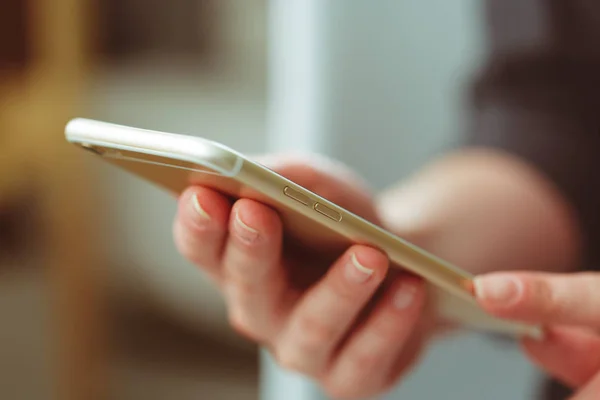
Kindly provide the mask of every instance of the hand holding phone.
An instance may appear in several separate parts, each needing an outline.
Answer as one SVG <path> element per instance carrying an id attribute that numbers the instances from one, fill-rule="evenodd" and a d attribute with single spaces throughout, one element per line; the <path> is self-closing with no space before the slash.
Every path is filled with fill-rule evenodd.
<path id="1" fill-rule="evenodd" d="M 181 253 L 210 274 L 223 291 L 227 304 L 231 325 L 244 335 L 270 348 L 278 362 L 284 367 L 313 377 L 332 395 L 371 395 L 388 386 L 410 366 L 433 331 L 433 315 L 426 312 L 426 289 L 423 279 L 390 267 L 385 253 L 365 245 L 350 245 L 340 253 L 336 249 L 305 247 L 287 243 L 277 211 L 259 202 L 248 199 L 232 200 L 218 192 L 207 188 L 194 186 L 186 189 L 180 198 L 174 229 L 176 243 Z M 339 177 L 345 175 L 298 159 L 269 164 L 279 173 L 343 206 L 378 223 L 371 197 L 357 182 Z"/>
<path id="2" fill-rule="evenodd" d="M 539 327 L 494 318 L 480 309 L 470 290 L 472 275 L 446 262 L 381 228 L 368 193 L 350 174 L 331 165 L 297 160 L 257 163 L 222 145 L 199 138 L 149 131 L 86 120 L 74 120 L 67 127 L 67 140 L 179 196 L 179 209 L 174 229 L 177 246 L 184 255 L 212 277 L 224 293 L 232 326 L 271 349 L 281 364 L 314 377 L 334 395 L 368 395 L 379 392 L 393 383 L 417 357 L 423 343 L 432 332 L 432 325 L 441 319 L 476 328 L 519 335 L 538 336 Z"/>

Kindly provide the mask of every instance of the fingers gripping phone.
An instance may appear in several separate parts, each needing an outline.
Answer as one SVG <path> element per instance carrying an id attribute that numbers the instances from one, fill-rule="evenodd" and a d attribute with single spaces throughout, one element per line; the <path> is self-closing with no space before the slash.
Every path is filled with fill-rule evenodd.
<path id="1" fill-rule="evenodd" d="M 196 137 L 146 130 L 79 118 L 70 121 L 66 127 L 66 140 L 101 157 L 107 161 L 176 194 L 180 193 L 192 184 L 209 187 L 234 198 L 249 198 L 263 203 L 275 209 L 281 217 L 286 237 L 300 244 L 321 248 L 339 249 L 340 253 L 349 246 L 356 243 L 365 244 L 378 248 L 387 254 L 393 266 L 405 269 L 425 279 L 437 313 L 443 318 L 473 329 L 519 336 L 540 337 L 542 331 L 539 327 L 493 317 L 480 308 L 472 293 L 472 275 L 421 249 L 397 236 L 325 199 L 231 149 L 216 142 Z"/>

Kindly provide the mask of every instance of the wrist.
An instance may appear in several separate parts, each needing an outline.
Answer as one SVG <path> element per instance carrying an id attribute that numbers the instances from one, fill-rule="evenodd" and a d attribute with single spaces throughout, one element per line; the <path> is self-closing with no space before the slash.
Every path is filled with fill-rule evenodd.
<path id="1" fill-rule="evenodd" d="M 377 200 L 377 207 L 384 227 L 414 243 L 460 267 L 476 274 L 495 270 L 518 269 L 532 269 L 562 271 L 574 268 L 577 262 L 579 249 L 578 229 L 571 211 L 561 195 L 543 175 L 523 161 L 505 153 L 480 149 L 466 149 L 447 156 L 431 164 L 410 179 L 382 193 Z"/>

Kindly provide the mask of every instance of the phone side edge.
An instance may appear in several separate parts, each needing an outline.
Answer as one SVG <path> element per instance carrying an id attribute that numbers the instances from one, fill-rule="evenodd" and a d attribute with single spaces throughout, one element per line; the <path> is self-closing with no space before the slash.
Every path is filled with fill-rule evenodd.
<path id="1" fill-rule="evenodd" d="M 401 239 L 379 227 L 319 196 L 307 189 L 257 163 L 245 158 L 239 177 L 244 183 L 261 190 L 263 194 L 294 209 L 352 241 L 367 243 L 380 247 L 382 251 L 386 252 L 392 261 L 409 269 L 425 278 L 434 288 L 450 295 L 456 296 L 459 301 L 470 310 L 468 317 L 453 316 L 478 329 L 500 333 L 520 336 L 525 335 L 535 338 L 541 336 L 541 327 L 516 321 L 502 320 L 486 313 L 477 302 L 468 286 L 471 281 L 471 274 L 456 267 L 449 268 L 446 262 L 418 247 Z M 326 218 L 317 219 L 318 215 L 314 210 L 286 197 L 282 190 L 287 186 L 291 187 L 344 214 L 340 223 Z"/>
<path id="2" fill-rule="evenodd" d="M 235 151 L 219 143 L 199 137 L 148 130 L 81 118 L 77 118 L 70 121 L 65 127 L 65 138 L 71 143 L 82 146 L 95 146 L 114 151 L 127 151 L 173 159 L 197 164 L 215 171 L 224 176 L 235 176 L 239 171 L 243 162 L 243 157 Z"/>

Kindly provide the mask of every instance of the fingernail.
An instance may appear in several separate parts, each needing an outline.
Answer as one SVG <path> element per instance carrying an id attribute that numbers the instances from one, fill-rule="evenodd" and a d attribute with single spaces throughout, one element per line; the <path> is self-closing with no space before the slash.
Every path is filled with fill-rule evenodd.
<path id="1" fill-rule="evenodd" d="M 241 239 L 248 242 L 252 242 L 256 241 L 260 233 L 255 229 L 246 224 L 240 217 L 238 212 L 235 212 L 235 221 L 234 225 L 237 233 Z"/>
<path id="2" fill-rule="evenodd" d="M 346 267 L 346 277 L 352 282 L 358 283 L 362 283 L 368 280 L 374 271 L 362 265 L 358 260 L 355 254 L 351 254 L 350 261 Z"/>
<path id="3" fill-rule="evenodd" d="M 401 310 L 409 308 L 413 304 L 416 294 L 416 287 L 412 284 L 408 282 L 403 282 L 399 289 L 395 292 L 393 299 L 393 304 L 395 308 Z"/>
<path id="4" fill-rule="evenodd" d="M 210 217 L 208 213 L 201 207 L 197 194 L 194 194 L 191 199 L 191 203 L 194 210 L 199 216 L 206 220 L 210 220 Z"/>
<path id="5" fill-rule="evenodd" d="M 515 303 L 521 295 L 523 290 L 521 282 L 519 280 L 506 276 L 498 276 L 475 277 L 474 281 L 475 294 L 478 298 L 496 305 L 506 306 Z"/>

